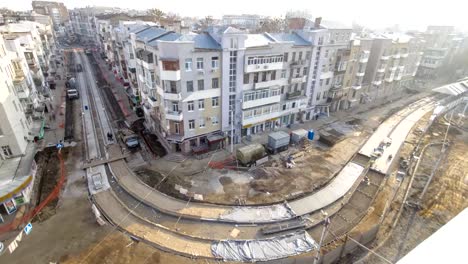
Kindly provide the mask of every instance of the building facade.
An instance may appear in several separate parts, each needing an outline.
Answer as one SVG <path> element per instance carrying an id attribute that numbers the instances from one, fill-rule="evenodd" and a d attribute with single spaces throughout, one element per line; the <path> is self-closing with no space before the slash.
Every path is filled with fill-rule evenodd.
<path id="1" fill-rule="evenodd" d="M 59 2 L 45 1 L 32 1 L 32 5 L 33 11 L 34 11 L 39 14 L 50 16 L 55 26 L 64 25 L 62 24 L 68 23 L 70 19 L 68 11 L 66 7 L 63 3 Z"/>

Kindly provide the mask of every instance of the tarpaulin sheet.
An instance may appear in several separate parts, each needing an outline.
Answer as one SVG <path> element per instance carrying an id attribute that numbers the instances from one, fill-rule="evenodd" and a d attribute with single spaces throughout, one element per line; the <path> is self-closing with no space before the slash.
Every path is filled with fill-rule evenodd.
<path id="1" fill-rule="evenodd" d="M 290 234 L 276 237 L 254 240 L 230 240 L 214 242 L 211 247 L 212 252 L 215 257 L 220 258 L 226 261 L 240 261 L 244 262 L 263 261 L 278 259 L 300 254 L 310 251 L 318 247 L 317 243 L 310 237 L 308 233 L 304 231 L 301 231 Z"/>
<path id="2" fill-rule="evenodd" d="M 252 220 L 250 219 L 255 219 L 256 222 L 273 222 L 290 219 L 296 216 L 296 215 L 289 207 L 286 203 L 282 204 L 278 204 L 269 206 L 251 207 L 235 207 L 224 214 L 219 216 L 220 219 L 229 220 L 240 222 L 248 222 Z"/>

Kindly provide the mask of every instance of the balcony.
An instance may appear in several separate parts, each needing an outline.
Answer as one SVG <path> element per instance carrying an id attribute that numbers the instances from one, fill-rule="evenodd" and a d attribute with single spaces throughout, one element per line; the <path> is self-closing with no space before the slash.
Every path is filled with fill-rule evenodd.
<path id="1" fill-rule="evenodd" d="M 259 89 L 266 88 L 274 86 L 279 86 L 284 85 L 286 84 L 285 79 L 275 79 L 277 80 L 272 80 L 261 82 L 254 83 L 254 89 Z"/>
<path id="2" fill-rule="evenodd" d="M 392 76 L 385 78 L 385 82 L 393 82 L 394 79 L 393 76 Z"/>
<path id="3" fill-rule="evenodd" d="M 30 94 L 30 92 L 27 88 L 26 90 L 21 90 L 17 91 L 17 95 L 19 99 L 28 99 Z"/>
<path id="4" fill-rule="evenodd" d="M 151 107 L 153 107 L 153 108 L 158 106 L 158 103 L 155 97 L 151 96 L 148 97 L 148 102 Z"/>
<path id="5" fill-rule="evenodd" d="M 333 84 L 330 90 L 338 90 L 342 89 L 343 85 L 342 87 L 342 83 L 337 83 Z"/>
<path id="6" fill-rule="evenodd" d="M 175 101 L 179 101 L 183 98 L 182 97 L 180 92 L 169 91 L 165 91 L 164 94 L 164 99 L 169 100 Z"/>
<path id="7" fill-rule="evenodd" d="M 384 73 L 385 71 L 385 67 L 377 69 L 377 72 L 380 73 Z"/>
<path id="8" fill-rule="evenodd" d="M 396 81 L 398 81 L 402 79 L 402 74 L 400 74 L 393 79 Z"/>
<path id="9" fill-rule="evenodd" d="M 290 82 L 291 84 L 302 83 L 306 81 L 306 77 L 308 76 L 305 75 L 303 76 L 290 78 Z"/>
<path id="10" fill-rule="evenodd" d="M 175 81 L 179 81 L 181 78 L 180 70 L 179 65 L 179 61 L 175 59 L 161 59 L 162 68 L 161 73 L 161 79 L 164 80 Z"/>
<path id="11" fill-rule="evenodd" d="M 400 58 L 400 54 L 394 54 L 392 57 L 395 59 L 399 59 Z"/>
<path id="12" fill-rule="evenodd" d="M 183 120 L 183 116 L 182 111 L 167 111 L 165 117 L 166 115 L 166 119 L 176 121 L 181 121 Z"/>
<path id="13" fill-rule="evenodd" d="M 347 66 L 347 62 L 345 61 L 346 62 L 341 62 L 336 64 L 335 71 L 336 72 L 342 72 L 346 71 Z"/>
<path id="14" fill-rule="evenodd" d="M 389 60 L 391 56 L 389 55 L 382 55 L 381 58 L 381 60 Z"/>
<path id="15" fill-rule="evenodd" d="M 401 53 L 401 58 L 407 58 L 409 55 L 409 53 L 403 53 L 402 55 Z"/>
<path id="16" fill-rule="evenodd" d="M 290 67 L 294 68 L 297 67 L 301 67 L 307 65 L 307 61 L 305 60 L 296 60 L 298 61 L 293 61 L 290 63 Z"/>
<path id="17" fill-rule="evenodd" d="M 358 84 L 354 84 L 352 87 L 353 90 L 359 90 L 363 87 L 362 86 Z"/>
<path id="18" fill-rule="evenodd" d="M 380 80 L 378 81 L 376 81 L 372 82 L 373 85 L 378 86 L 383 82 Z"/>
<path id="19" fill-rule="evenodd" d="M 272 56 L 249 56 L 249 57 L 245 59 L 245 73 L 259 72 L 261 71 L 278 70 L 283 69 L 284 65 L 283 60 L 283 56 L 281 55 L 274 55 Z"/>
<path id="20" fill-rule="evenodd" d="M 275 103 L 279 103 L 281 99 L 281 96 L 279 95 L 274 95 L 276 96 L 272 96 L 264 98 L 253 100 L 248 101 L 244 101 L 242 104 L 242 109 L 252 108 L 255 107 L 263 105 L 271 104 Z"/>
<path id="21" fill-rule="evenodd" d="M 356 72 L 356 76 L 359 77 L 363 77 L 365 74 L 365 72 Z"/>
<path id="22" fill-rule="evenodd" d="M 300 98 L 302 95 L 302 91 L 300 90 L 292 92 L 290 92 L 286 93 L 286 99 L 289 100 Z"/>

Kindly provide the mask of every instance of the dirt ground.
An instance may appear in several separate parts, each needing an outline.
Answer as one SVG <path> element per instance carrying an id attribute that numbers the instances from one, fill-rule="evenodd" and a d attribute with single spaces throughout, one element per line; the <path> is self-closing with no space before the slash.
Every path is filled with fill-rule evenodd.
<path id="1" fill-rule="evenodd" d="M 416 201 L 425 185 L 436 161 L 442 155 L 441 165 L 436 171 L 433 179 L 421 203 L 421 210 L 416 210 L 411 207 L 405 206 L 398 224 L 386 241 L 388 233 L 380 232 L 374 246 L 385 241 L 383 245 L 376 250 L 380 254 L 393 262 L 397 261 L 446 223 L 461 211 L 468 206 L 468 158 L 465 153 L 468 148 L 468 132 L 452 127 L 449 132 L 448 138 L 451 143 L 446 155 L 441 154 L 441 145 L 429 147 L 422 159 L 410 192 L 409 201 Z M 424 143 L 441 141 L 447 128 L 442 121 L 438 121 L 432 126 L 424 139 Z M 374 256 L 369 256 L 361 263 L 385 263 L 384 261 Z M 393 211 L 400 206 L 392 206 Z"/>

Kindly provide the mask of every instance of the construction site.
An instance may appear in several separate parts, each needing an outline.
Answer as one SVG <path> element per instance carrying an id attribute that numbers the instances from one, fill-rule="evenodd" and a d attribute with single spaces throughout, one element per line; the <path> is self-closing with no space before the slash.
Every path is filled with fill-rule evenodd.
<path id="1" fill-rule="evenodd" d="M 468 191 L 466 150 L 468 139 L 468 129 L 465 118 L 467 81 L 458 82 L 465 92 L 455 94 L 442 90 L 403 94 L 380 103 L 387 107 L 370 106 L 350 113 L 339 113 L 314 124 L 282 131 L 288 138 L 286 147 L 280 151 L 268 152 L 269 134 L 240 143 L 233 152 L 221 148 L 202 157 L 182 156 L 166 150 L 156 136 L 146 134 L 118 86 L 114 76 L 106 69 L 105 64 L 96 53 L 85 54 L 82 49 L 75 49 L 68 57 L 69 65 L 80 64 L 83 71 L 70 71 L 76 79 L 80 100 L 66 100 L 63 128 L 67 142 L 58 155 L 53 147 L 45 148 L 37 158 L 38 167 L 37 204 L 47 201 L 34 215 L 33 224 L 39 230 L 12 253 L 0 257 L 6 263 L 28 263 L 34 255 L 39 262 L 82 263 L 99 263 L 104 259 L 110 263 L 227 263 L 250 262 L 287 263 L 395 263 L 418 244 L 466 207 Z M 253 144 L 267 147 L 256 158 L 247 162 L 237 152 Z M 40 254 L 38 249 L 29 249 L 31 244 L 54 242 L 47 254 Z M 303 129 L 301 140 L 291 141 L 292 134 Z M 58 197 L 48 198 L 57 185 L 60 189 Z M 138 147 L 133 148 L 132 137 L 138 138 Z M 58 186 L 65 171 L 63 186 Z"/>

